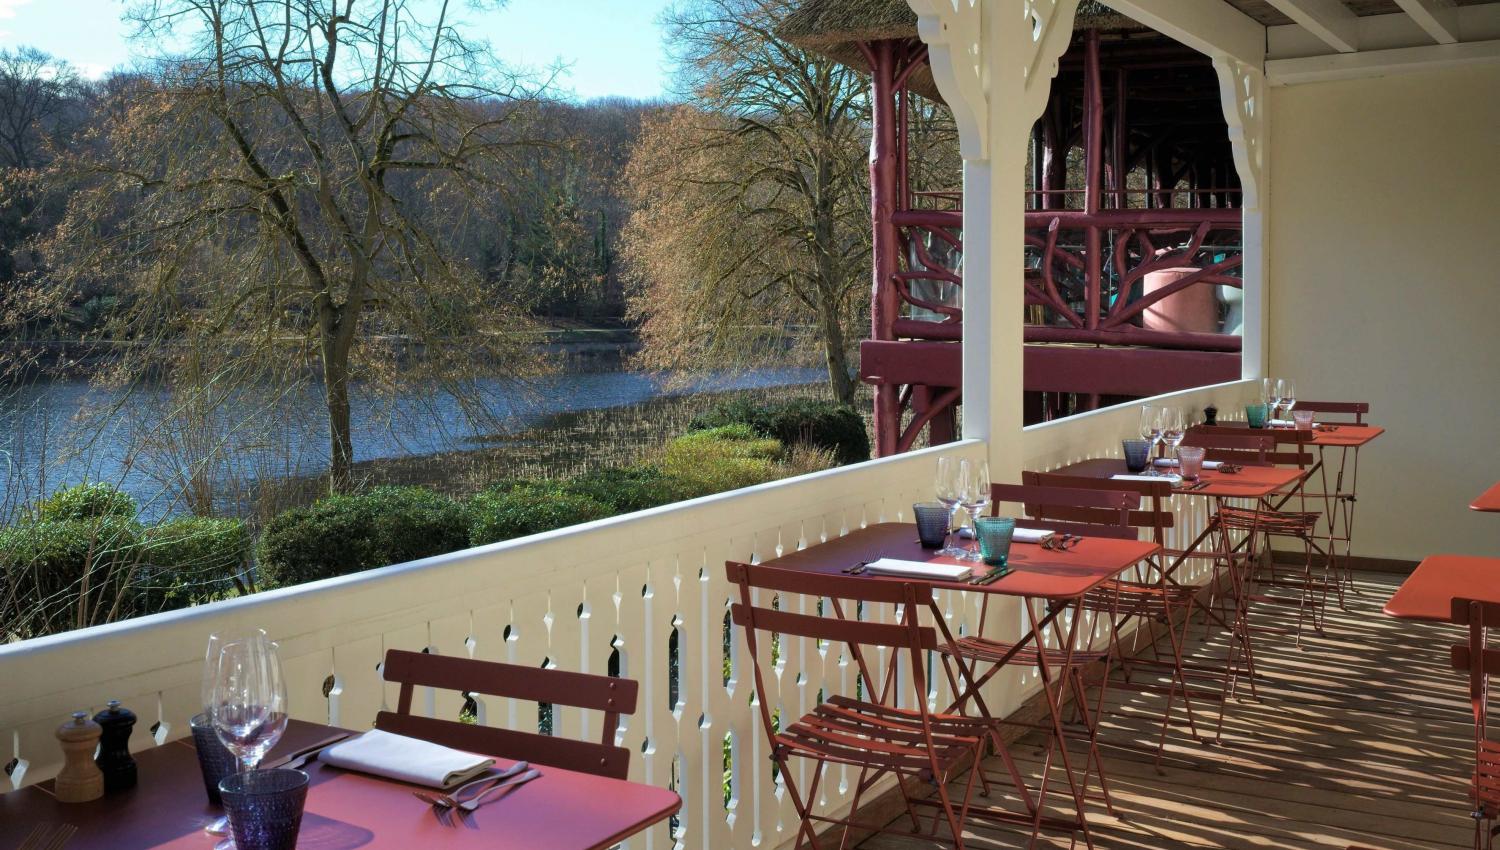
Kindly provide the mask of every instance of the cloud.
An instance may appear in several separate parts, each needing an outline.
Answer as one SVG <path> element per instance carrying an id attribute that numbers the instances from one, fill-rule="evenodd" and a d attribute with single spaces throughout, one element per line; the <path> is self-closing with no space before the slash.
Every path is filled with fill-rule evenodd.
<path id="1" fill-rule="evenodd" d="M 30 4 L 31 0 L 0 0 L 0 22 L 15 18 L 17 9 L 22 6 Z M 4 29 L 0 29 L 0 38 L 5 38 L 11 36 L 11 31 Z"/>

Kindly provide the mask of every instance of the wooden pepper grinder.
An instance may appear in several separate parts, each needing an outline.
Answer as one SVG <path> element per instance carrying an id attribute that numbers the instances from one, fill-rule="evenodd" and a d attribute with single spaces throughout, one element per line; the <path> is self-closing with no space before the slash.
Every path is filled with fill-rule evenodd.
<path id="1" fill-rule="evenodd" d="M 121 707 L 118 700 L 109 700 L 107 704 L 107 709 L 95 715 L 94 720 L 102 729 L 99 753 L 95 761 L 104 777 L 104 789 L 107 794 L 134 788 L 137 783 L 137 768 L 129 750 L 129 740 L 137 717 L 130 711 Z"/>
<path id="2" fill-rule="evenodd" d="M 72 713 L 72 721 L 59 727 L 56 732 L 64 753 L 65 762 L 55 781 L 55 795 L 60 802 L 69 803 L 87 802 L 100 798 L 104 791 L 103 775 L 93 760 L 94 752 L 102 732 L 101 727 L 89 719 L 87 711 L 80 711 Z"/>

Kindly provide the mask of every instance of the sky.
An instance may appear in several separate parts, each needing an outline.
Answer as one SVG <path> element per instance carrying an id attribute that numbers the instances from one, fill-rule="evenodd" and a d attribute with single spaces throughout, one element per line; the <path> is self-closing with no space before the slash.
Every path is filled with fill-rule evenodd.
<path id="1" fill-rule="evenodd" d="M 511 0 L 501 11 L 463 11 L 466 37 L 488 40 L 500 58 L 510 65 L 543 70 L 559 62 L 569 66 L 557 82 L 582 100 L 611 95 L 648 99 L 664 95 L 668 81 L 658 17 L 670 0 Z M 0 47 L 34 46 L 64 59 L 88 76 L 97 77 L 112 69 L 129 64 L 133 48 L 127 26 L 120 21 L 125 0 L 0 0 Z"/>

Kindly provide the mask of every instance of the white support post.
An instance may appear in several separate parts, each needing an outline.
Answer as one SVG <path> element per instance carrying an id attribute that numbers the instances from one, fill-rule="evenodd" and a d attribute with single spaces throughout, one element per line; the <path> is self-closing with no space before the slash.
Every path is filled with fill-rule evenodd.
<path id="1" fill-rule="evenodd" d="M 1242 378 L 1256 378 L 1266 375 L 1269 355 L 1267 319 L 1269 311 L 1269 291 L 1265 275 L 1269 264 L 1265 212 L 1268 208 L 1266 155 L 1268 137 L 1265 75 L 1259 65 L 1252 65 L 1221 55 L 1213 60 L 1220 84 L 1221 103 L 1242 188 L 1242 300 L 1244 315 L 1242 342 Z"/>
<path id="2" fill-rule="evenodd" d="M 1051 83 L 1070 38 L 1078 0 L 907 0 L 919 17 L 919 32 L 927 44 L 935 78 L 958 123 L 964 166 L 964 242 L 963 437 L 986 439 L 994 481 L 1017 481 L 1021 470 L 1024 339 L 1024 216 L 1025 166 L 1032 124 L 1046 106 Z"/>

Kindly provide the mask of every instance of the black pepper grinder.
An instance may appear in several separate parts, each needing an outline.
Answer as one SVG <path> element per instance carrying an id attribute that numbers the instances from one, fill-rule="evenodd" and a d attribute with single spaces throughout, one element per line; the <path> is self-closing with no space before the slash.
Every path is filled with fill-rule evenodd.
<path id="1" fill-rule="evenodd" d="M 105 711 L 99 712 L 93 719 L 101 728 L 100 749 L 95 761 L 103 775 L 105 792 L 114 793 L 135 787 L 137 783 L 137 766 L 129 751 L 129 740 L 136 722 L 136 715 L 128 709 L 122 708 L 118 700 L 110 700 Z"/>
<path id="2" fill-rule="evenodd" d="M 1204 424 L 1207 426 L 1216 426 L 1216 418 L 1218 411 L 1217 406 L 1209 405 L 1203 409 L 1205 420 Z"/>

